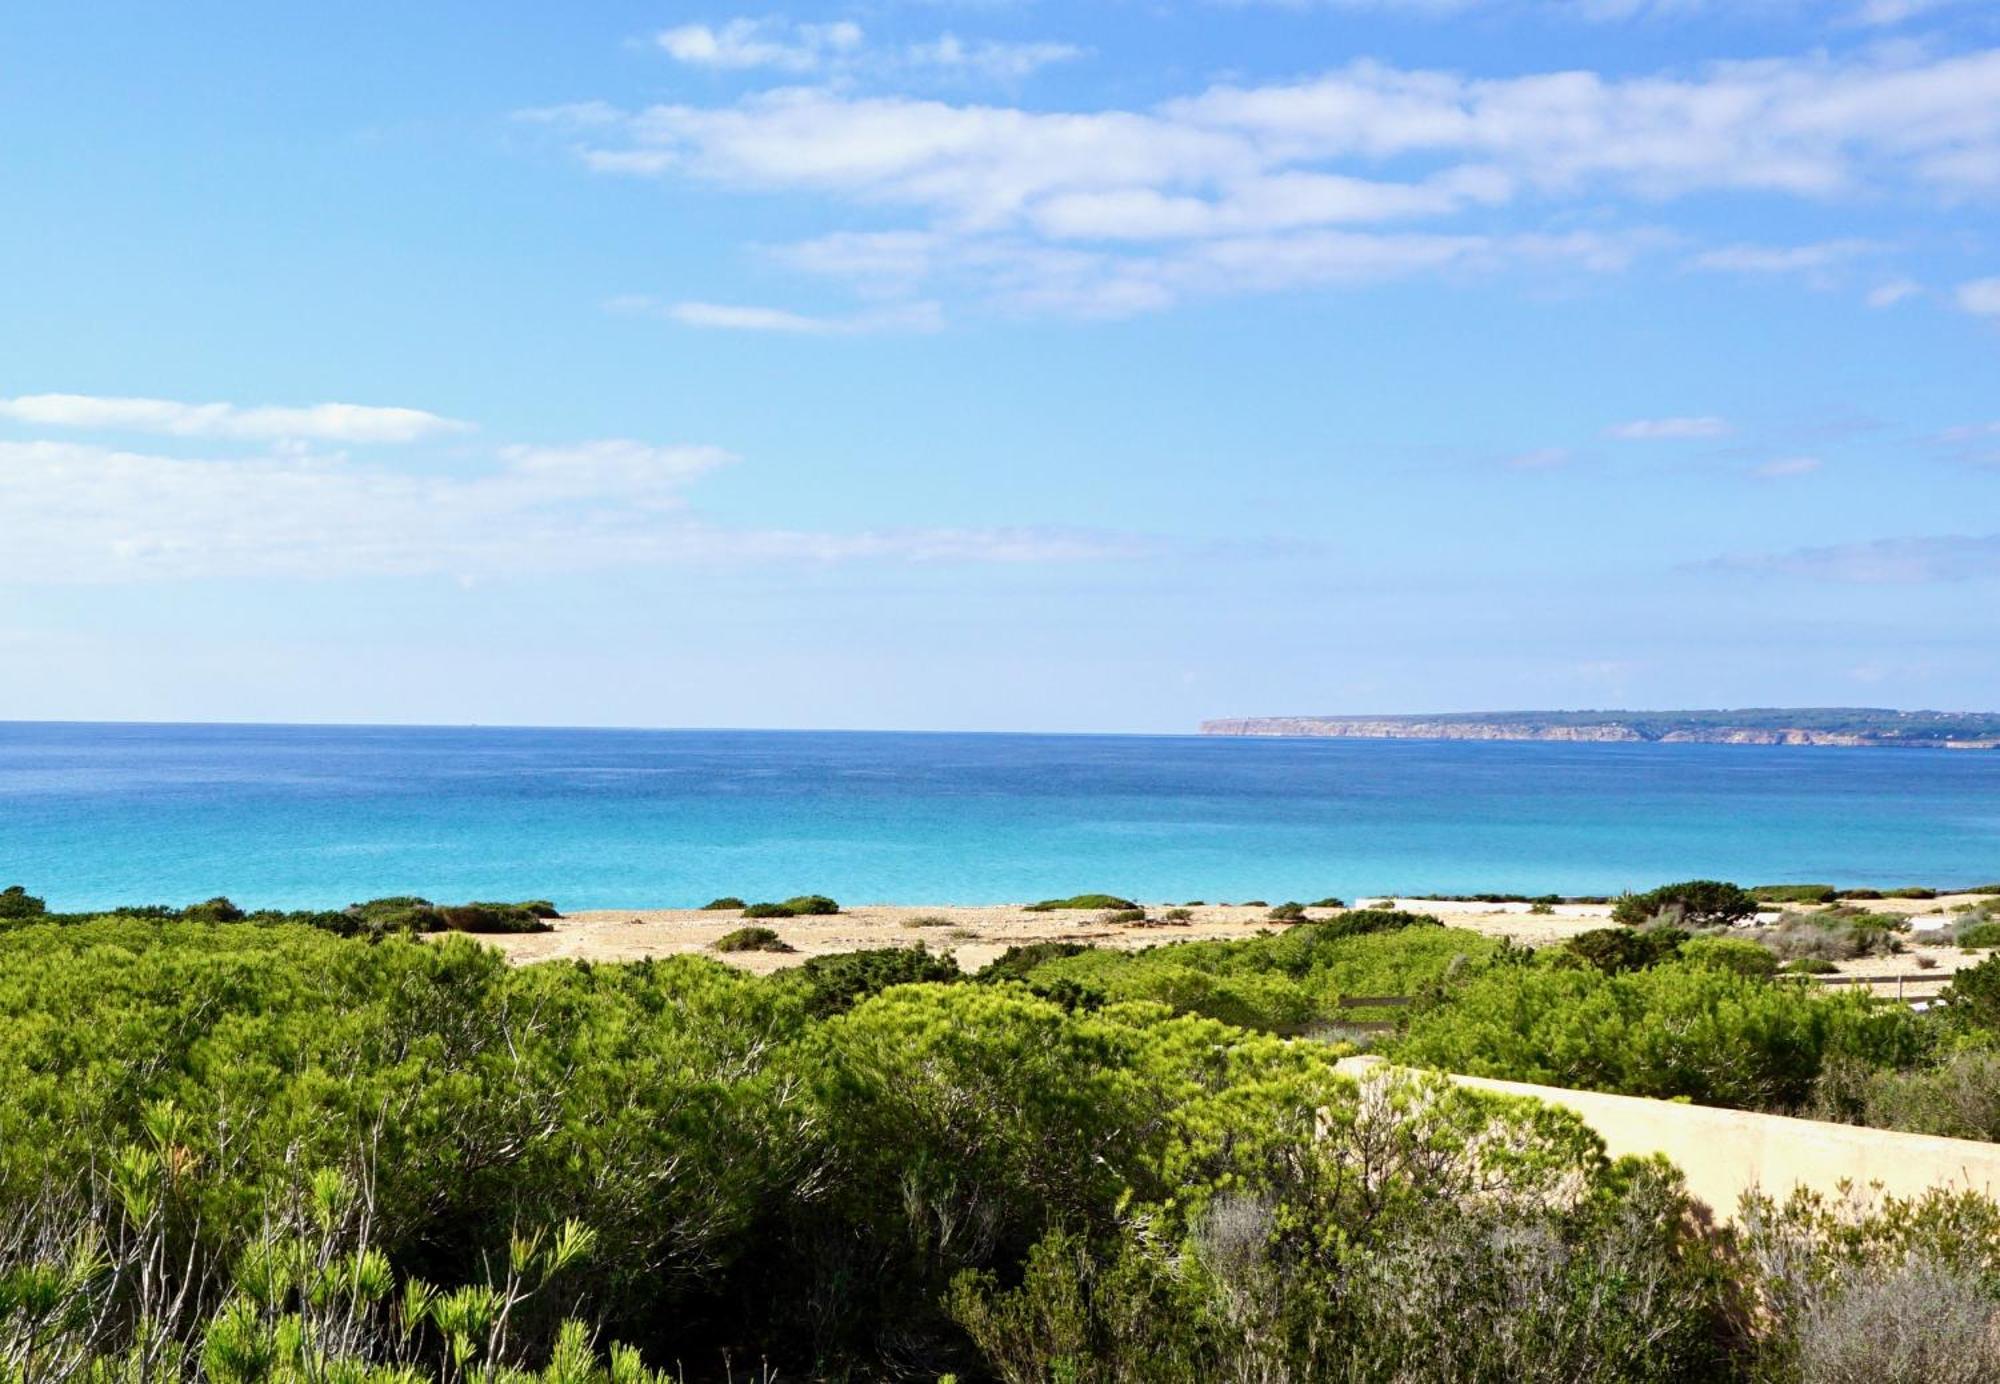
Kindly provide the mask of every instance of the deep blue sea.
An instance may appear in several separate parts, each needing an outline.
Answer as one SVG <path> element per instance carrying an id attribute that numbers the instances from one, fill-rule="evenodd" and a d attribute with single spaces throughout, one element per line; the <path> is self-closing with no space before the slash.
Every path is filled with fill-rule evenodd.
<path id="1" fill-rule="evenodd" d="M 1690 746 L 1282 740 L 1184 737 L 0 723 L 0 884 L 20 882 L 61 910 L 228 895 L 244 906 L 331 906 L 396 892 L 441 899 L 548 897 L 565 909 L 692 905 L 724 893 L 756 898 L 824 891 L 846 902 L 996 903 L 1100 889 L 1155 900 L 1307 899 L 1381 892 L 1609 892 L 1698 875 L 1759 882 L 1962 885 L 2000 880 L 2000 753 Z"/>

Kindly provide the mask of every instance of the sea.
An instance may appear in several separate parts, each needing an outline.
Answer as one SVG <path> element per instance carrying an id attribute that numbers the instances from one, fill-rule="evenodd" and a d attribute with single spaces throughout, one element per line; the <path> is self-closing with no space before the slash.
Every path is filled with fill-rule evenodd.
<path id="1" fill-rule="evenodd" d="M 1271 902 L 1394 893 L 1607 894 L 1689 877 L 1862 886 L 1965 886 L 2000 881 L 2000 752 L 1634 744 L 1485 743 L 1161 736 L 229 725 L 0 723 L 0 886 L 19 882 L 61 911 L 228 896 L 243 907 L 330 907 L 395 893 L 447 901 L 548 898 L 565 910 L 692 906 L 724 894 L 756 899 L 825 892 L 843 903 L 993 903 L 1101 891 L 1153 902 Z"/>

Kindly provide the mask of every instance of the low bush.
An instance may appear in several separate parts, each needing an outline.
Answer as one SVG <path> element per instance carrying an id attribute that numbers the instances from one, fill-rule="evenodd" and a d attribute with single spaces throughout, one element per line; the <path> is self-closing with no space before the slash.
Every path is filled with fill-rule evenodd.
<path id="1" fill-rule="evenodd" d="M 921 983 L 948 983 L 960 980 L 963 974 L 951 955 L 934 955 L 921 946 L 892 947 L 811 957 L 791 974 L 806 992 L 806 1013 L 819 1019 L 849 1010 L 862 1000 L 894 985 Z"/>
<path id="2" fill-rule="evenodd" d="M 1993 956 L 1973 967 L 1958 971 L 1942 995 L 1948 1019 L 1958 1027 L 2000 1034 L 2000 956 Z"/>
<path id="3" fill-rule="evenodd" d="M 911 929 L 926 929 L 955 926 L 953 919 L 940 915 L 921 915 L 904 919 L 900 926 Z"/>
<path id="4" fill-rule="evenodd" d="M 1916 886 L 1885 890 L 1883 897 L 1890 899 L 1911 900 L 1935 900 L 1938 896 L 1938 891 L 1933 888 Z"/>
<path id="5" fill-rule="evenodd" d="M 1133 901 L 1109 894 L 1079 894 L 1065 899 L 1050 899 L 1027 905 L 1026 911 L 1039 912 L 1078 910 L 1128 910 L 1140 906 Z"/>
<path id="6" fill-rule="evenodd" d="M 1957 933 L 1956 944 L 1964 950 L 1980 950 L 2000 947 L 2000 921 L 1986 921 L 1964 928 Z"/>
<path id="7" fill-rule="evenodd" d="M 1895 915 L 1836 909 L 1821 913 L 1786 913 L 1774 924 L 1750 930 L 1748 937 L 1771 952 L 1780 962 L 1809 959 L 1832 962 L 1895 954 L 1903 950 L 1901 935 L 1909 929 L 1908 921 Z"/>
<path id="8" fill-rule="evenodd" d="M 768 902 L 759 902 L 743 907 L 742 916 L 749 919 L 766 919 L 789 918 L 794 916 L 790 909 L 782 903 Z"/>
<path id="9" fill-rule="evenodd" d="M 1144 908 L 1133 908 L 1113 910 L 1101 915 L 1100 921 L 1112 925 L 1129 925 L 1142 924 L 1148 921 L 1148 916 Z"/>
<path id="10" fill-rule="evenodd" d="M 740 911 L 747 906 L 743 899 L 733 896 L 724 896 L 713 900 L 702 906 L 701 911 Z"/>
<path id="11" fill-rule="evenodd" d="M 1027 980 L 1038 968 L 1051 961 L 1070 957 L 1096 950 L 1080 943 L 1048 941 L 1011 946 L 976 974 L 979 980 L 989 982 L 1013 980 Z"/>
<path id="12" fill-rule="evenodd" d="M 1314 908 L 1333 910 L 1344 910 L 1347 906 L 1346 902 L 1338 897 L 1329 896 L 1314 901 L 1310 906 Z"/>
<path id="13" fill-rule="evenodd" d="M 1754 886 L 1748 892 L 1758 902 L 1786 904 L 1818 904 L 1835 902 L 1839 892 L 1832 886 L 1821 884 L 1779 884 Z"/>
<path id="14" fill-rule="evenodd" d="M 1573 957 L 1605 974 L 1616 974 L 1643 969 L 1673 957 L 1690 935 L 1683 930 L 1667 928 L 1642 931 L 1628 928 L 1609 928 L 1589 931 L 1568 939 L 1557 955 Z"/>
<path id="15" fill-rule="evenodd" d="M 1755 942 L 1720 936 L 1691 937 L 1679 947 L 1678 960 L 1687 965 L 1724 970 L 1748 977 L 1769 978 L 1777 973 L 1779 962 L 1773 953 Z"/>
<path id="16" fill-rule="evenodd" d="M 1160 922 L 1175 925 L 1182 925 L 1190 923 L 1194 916 L 1190 908 L 1184 907 L 1176 907 L 1165 910 L 1160 916 Z"/>
<path id="17" fill-rule="evenodd" d="M 437 914 L 441 929 L 446 930 L 485 934 L 534 933 L 552 930 L 545 916 L 535 904 L 475 903 L 439 907 Z"/>
<path id="18" fill-rule="evenodd" d="M 1269 921 L 1284 923 L 1297 923 L 1307 920 L 1306 906 L 1297 902 L 1286 902 L 1271 908 L 1266 916 Z"/>
<path id="19" fill-rule="evenodd" d="M 1819 958 L 1805 957 L 1783 962 L 1780 967 L 1780 972 L 1784 974 L 1803 975 L 1825 975 L 1838 973 L 1839 968 L 1834 962 Z"/>
<path id="20" fill-rule="evenodd" d="M 42 917 L 47 912 L 45 902 L 42 898 L 28 894 L 23 886 L 16 885 L 0 890 L 0 922 Z"/>
<path id="21" fill-rule="evenodd" d="M 218 896 L 183 909 L 180 917 L 185 921 L 196 922 L 227 923 L 240 921 L 247 915 L 226 897 Z"/>
<path id="22" fill-rule="evenodd" d="M 1658 887 L 1645 893 L 1621 895 L 1612 906 L 1612 919 L 1619 924 L 1634 926 L 1657 918 L 1675 925 L 1696 928 L 1724 926 L 1751 917 L 1757 910 L 1757 900 L 1735 884 L 1712 880 L 1690 880 Z"/>
<path id="23" fill-rule="evenodd" d="M 784 901 L 783 906 L 795 916 L 818 916 L 837 915 L 841 910 L 836 901 L 828 896 L 817 894 L 795 896 Z"/>
<path id="24" fill-rule="evenodd" d="M 784 941 L 774 929 L 761 926 L 747 926 L 730 931 L 717 939 L 711 945 L 712 950 L 725 953 L 756 951 L 788 953 L 797 950 Z"/>

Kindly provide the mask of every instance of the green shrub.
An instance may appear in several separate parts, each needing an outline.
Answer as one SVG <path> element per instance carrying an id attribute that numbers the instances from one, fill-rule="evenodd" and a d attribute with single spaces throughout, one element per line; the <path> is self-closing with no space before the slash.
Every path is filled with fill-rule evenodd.
<path id="1" fill-rule="evenodd" d="M 1938 891 L 1933 888 L 1916 886 L 1887 890 L 1883 896 L 1890 899 L 1919 900 L 1935 900 L 1938 896 Z"/>
<path id="2" fill-rule="evenodd" d="M 930 982 L 955 982 L 963 976 L 954 958 L 948 955 L 937 956 L 919 945 L 876 949 L 811 957 L 794 974 L 807 992 L 806 1012 L 817 1019 L 844 1012 L 864 999 L 894 985 Z"/>
<path id="3" fill-rule="evenodd" d="M 751 951 L 790 953 L 797 950 L 784 941 L 774 929 L 761 926 L 746 926 L 726 933 L 711 944 L 711 949 L 718 952 L 729 953 Z"/>
<path id="4" fill-rule="evenodd" d="M 1307 920 L 1306 906 L 1297 902 L 1286 902 L 1271 908 L 1267 915 L 1268 921 L 1284 923 L 1297 923 Z"/>
<path id="5" fill-rule="evenodd" d="M 1050 961 L 1074 956 L 1096 950 L 1080 943 L 1046 941 L 1009 946 L 1002 954 L 979 971 L 977 978 L 983 981 L 1027 980 L 1038 968 Z"/>
<path id="6" fill-rule="evenodd" d="M 1589 931 L 1568 939 L 1558 955 L 1568 954 L 1606 974 L 1616 974 L 1646 968 L 1673 957 L 1690 934 L 1678 929 L 1666 928 L 1643 931 L 1625 928 L 1609 928 Z"/>
<path id="7" fill-rule="evenodd" d="M 1841 900 L 1873 901 L 1882 899 L 1886 896 L 1881 890 L 1870 888 L 1852 888 L 1838 891 L 1837 898 Z"/>
<path id="8" fill-rule="evenodd" d="M 1320 909 L 1342 910 L 1347 907 L 1346 902 L 1338 897 L 1329 896 L 1315 901 L 1309 906 Z"/>
<path id="9" fill-rule="evenodd" d="M 1961 930 L 1957 935 L 1957 945 L 1966 950 L 1979 950 L 2000 947 L 2000 920 L 1979 923 Z"/>
<path id="10" fill-rule="evenodd" d="M 1839 968 L 1834 962 L 1820 958 L 1806 957 L 1784 962 L 1779 969 L 1783 974 L 1810 975 L 1838 974 Z"/>
<path id="11" fill-rule="evenodd" d="M 1467 1074 L 1761 1110 L 1793 1110 L 1808 1100 L 1825 1059 L 1845 1055 L 1880 1066 L 1905 1065 L 1921 1049 L 1916 1017 L 1906 1009 L 1851 992 L 1829 994 L 1810 987 L 1779 985 L 1717 969 L 1680 964 L 1664 964 L 1612 976 L 1590 968 L 1495 967 L 1470 980 L 1444 1004 L 1414 1014 L 1407 1033 L 1391 1050 L 1396 1059 Z"/>
<path id="12" fill-rule="evenodd" d="M 1531 903 L 1528 908 L 1529 915 L 1553 915 L 1555 911 L 1555 905 L 1545 901 L 1538 900 Z"/>
<path id="13" fill-rule="evenodd" d="M 1756 899 L 1735 884 L 1711 880 L 1691 880 L 1662 886 L 1643 894 L 1627 894 L 1619 897 L 1613 905 L 1612 918 L 1617 923 L 1630 926 L 1663 917 L 1674 923 L 1693 928 L 1724 926 L 1752 916 L 1756 911 Z"/>
<path id="14" fill-rule="evenodd" d="M 900 926 L 912 929 L 925 929 L 956 926 L 953 920 L 941 915 L 921 915 L 904 919 Z"/>
<path id="15" fill-rule="evenodd" d="M 1958 1025 L 1987 1030 L 2000 1030 L 2000 956 L 1993 956 L 1975 966 L 1958 971 L 1942 995 L 1950 1018 Z"/>
<path id="16" fill-rule="evenodd" d="M 224 923 L 241 921 L 245 916 L 244 912 L 225 897 L 218 896 L 197 904 L 191 905 L 182 911 L 182 916 L 186 921 Z"/>
<path id="17" fill-rule="evenodd" d="M 1678 958 L 1683 964 L 1726 970 L 1742 976 L 1767 978 L 1776 974 L 1779 962 L 1772 952 L 1754 942 L 1725 937 L 1710 936 L 1690 938 L 1679 947 Z"/>
<path id="18" fill-rule="evenodd" d="M 740 911 L 746 907 L 745 901 L 739 897 L 731 896 L 725 896 L 715 899 L 702 906 L 701 911 Z"/>
<path id="19" fill-rule="evenodd" d="M 1112 895 L 1100 894 L 1083 894 L 1063 899 L 1050 899 L 1027 905 L 1025 911 L 1040 912 L 1079 910 L 1129 910 L 1140 906 L 1133 901 Z"/>
<path id="20" fill-rule="evenodd" d="M 1820 884 L 1780 884 L 1754 886 L 1748 891 L 1754 899 L 1760 902 L 1787 904 L 1818 904 L 1834 902 L 1839 894 L 1833 886 Z"/>
<path id="21" fill-rule="evenodd" d="M 795 896 L 784 901 L 783 907 L 795 916 L 817 916 L 834 915 L 840 913 L 840 908 L 836 901 L 826 895 L 812 894 L 811 895 Z"/>
<path id="22" fill-rule="evenodd" d="M 1190 923 L 1194 916 L 1190 908 L 1183 907 L 1177 907 L 1164 910 L 1160 916 L 1160 922 L 1176 925 Z"/>
<path id="23" fill-rule="evenodd" d="M 1120 925 L 1142 924 L 1148 920 L 1148 915 L 1143 908 L 1131 908 L 1110 911 L 1102 916 L 1101 921 L 1107 924 Z"/>
<path id="24" fill-rule="evenodd" d="M 751 919 L 764 919 L 789 918 L 794 916 L 789 908 L 782 903 L 766 902 L 759 902 L 746 906 L 742 911 L 742 916 Z"/>
<path id="25" fill-rule="evenodd" d="M 436 910 L 440 929 L 482 934 L 513 934 L 547 932 L 552 930 L 542 914 L 534 904 L 474 903 L 443 906 Z"/>
<path id="26" fill-rule="evenodd" d="M 40 917 L 47 912 L 45 902 L 42 898 L 26 894 L 24 886 L 14 885 L 0 891 L 0 921 L 10 921 Z"/>

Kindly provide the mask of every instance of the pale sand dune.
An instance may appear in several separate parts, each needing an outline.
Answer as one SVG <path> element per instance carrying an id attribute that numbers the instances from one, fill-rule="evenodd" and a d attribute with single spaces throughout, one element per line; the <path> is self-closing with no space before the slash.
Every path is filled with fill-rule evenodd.
<path id="1" fill-rule="evenodd" d="M 717 958 L 760 974 L 798 964 L 815 955 L 923 942 L 934 951 L 951 951 L 967 971 L 982 967 L 1013 945 L 1054 940 L 1129 949 L 1183 940 L 1241 939 L 1276 930 L 1263 907 L 1211 904 L 1191 908 L 1192 917 L 1186 924 L 1113 924 L 1097 911 L 1031 912 L 1020 906 L 886 905 L 857 905 L 837 915 L 763 921 L 797 950 L 791 953 L 750 952 L 721 955 Z M 719 956 L 708 949 L 716 939 L 746 923 L 737 913 L 679 909 L 584 911 L 555 921 L 552 933 L 486 937 L 517 963 L 556 959 L 621 961 L 688 953 Z M 1559 905 L 1553 914 L 1532 914 L 1525 904 L 1439 903 L 1400 899 L 1394 906 L 1438 917 L 1443 923 L 1537 947 L 1555 944 L 1577 934 L 1610 925 L 1608 905 Z M 1934 987 L 1962 964 L 1976 964 L 1985 954 L 1912 944 L 1903 955 L 1843 963 L 1842 973 L 1873 976 L 1905 976 L 1915 992 L 1927 981 Z M 1890 900 L 1868 902 L 1868 909 L 1906 914 L 1918 930 L 1942 925 L 1952 904 L 1976 900 L 1971 895 L 1930 901 Z M 942 926 L 911 927 L 908 923 L 919 918 L 944 919 Z M 1173 903 L 1148 904 L 1155 921 Z M 1314 909 L 1308 915 L 1316 920 L 1337 916 L 1336 912 Z M 1927 970 L 1919 957 L 1936 963 Z"/>

